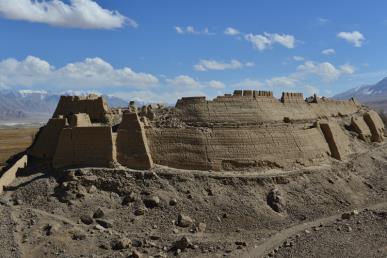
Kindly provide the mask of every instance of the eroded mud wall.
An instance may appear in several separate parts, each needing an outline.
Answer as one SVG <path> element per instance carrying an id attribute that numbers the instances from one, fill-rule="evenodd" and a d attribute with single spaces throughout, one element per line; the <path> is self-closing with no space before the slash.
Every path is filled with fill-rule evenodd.
<path id="1" fill-rule="evenodd" d="M 99 127 L 84 127 L 64 128 L 61 132 L 53 161 L 53 165 L 55 168 L 71 166 L 86 166 L 109 167 L 114 160 L 113 149 L 113 140 L 111 127 L 105 126 Z"/>
<path id="2" fill-rule="evenodd" d="M 92 122 L 105 122 L 108 120 L 107 115 L 109 108 L 107 104 L 102 97 L 92 96 L 85 97 L 75 96 L 61 96 L 57 107 L 54 113 L 53 117 L 57 117 L 60 115 L 67 117 L 73 114 L 84 113 L 88 114 Z"/>
<path id="3" fill-rule="evenodd" d="M 153 163 L 148 146 L 148 145 L 143 126 L 140 122 L 138 117 L 136 113 L 124 113 L 122 121 L 119 128 L 117 132 L 116 145 L 117 161 L 121 164 L 130 168 L 137 169 L 149 169 L 153 167 Z"/>
<path id="4" fill-rule="evenodd" d="M 16 177 L 17 172 L 21 169 L 27 166 L 27 163 L 28 159 L 27 155 L 23 155 L 20 159 L 15 162 L 10 168 L 1 175 L 0 180 L 0 194 L 3 192 L 4 188 L 5 187 L 11 184 Z"/>
<path id="5" fill-rule="evenodd" d="M 331 154 L 331 156 L 339 160 L 344 160 L 350 152 L 349 143 L 349 139 L 348 137 L 337 123 L 333 121 L 321 121 L 320 124 L 321 129 L 325 137 L 325 139 L 328 144 Z"/>
<path id="6" fill-rule="evenodd" d="M 359 134 L 359 138 L 365 141 L 369 140 L 371 136 L 371 132 L 363 117 L 364 116 L 353 116 L 351 119 L 351 125 L 355 131 Z"/>
<path id="7" fill-rule="evenodd" d="M 66 125 L 66 118 L 51 118 L 45 126 L 41 128 L 34 141 L 34 142 L 27 152 L 31 156 L 36 158 L 43 159 L 51 160 L 55 153 L 57 147 L 59 136 L 62 130 Z"/>
<path id="8" fill-rule="evenodd" d="M 211 129 L 189 128 L 182 129 L 172 128 L 155 129 L 151 128 L 147 129 L 146 132 L 152 156 L 155 163 L 179 168 L 204 170 L 208 169 L 219 170 L 266 166 L 281 167 L 286 167 L 294 165 L 297 163 L 308 165 L 327 157 L 328 147 L 321 132 L 316 128 L 305 128 L 301 126 L 287 124 L 277 125 L 249 126 L 234 128 L 215 128 Z"/>
<path id="9" fill-rule="evenodd" d="M 211 101 L 207 101 L 204 97 L 199 97 L 181 98 L 175 106 L 183 112 L 183 121 L 190 124 L 226 123 L 261 123 L 268 122 L 283 121 L 285 117 L 291 120 L 314 120 L 325 117 L 349 115 L 358 112 L 360 107 L 353 100 L 345 101 L 339 101 L 323 99 L 319 99 L 314 102 L 308 103 L 304 101 L 302 94 L 296 93 L 285 93 L 280 101 L 274 98 L 271 93 L 256 93 L 255 90 L 252 94 L 243 95 L 243 92 L 236 91 L 234 95 L 229 95 L 218 97 Z"/>
<path id="10" fill-rule="evenodd" d="M 383 142 L 384 138 L 384 124 L 380 117 L 375 111 L 371 110 L 364 114 L 364 119 L 368 126 L 371 132 L 371 140 L 375 142 Z"/>

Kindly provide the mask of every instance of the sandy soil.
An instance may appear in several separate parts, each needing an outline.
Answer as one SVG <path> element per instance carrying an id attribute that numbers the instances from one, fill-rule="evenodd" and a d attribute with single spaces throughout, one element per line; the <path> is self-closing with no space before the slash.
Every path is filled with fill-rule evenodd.
<path id="1" fill-rule="evenodd" d="M 34 136 L 38 129 L 34 128 L 11 128 L 7 129 L 0 129 L 0 168 L 3 166 L 5 161 L 11 156 L 26 149 L 31 143 L 34 137 Z"/>
<path id="2" fill-rule="evenodd" d="M 384 245 L 386 218 L 384 204 L 387 200 L 387 145 L 376 145 L 371 150 L 364 148 L 364 153 L 352 156 L 346 163 L 330 160 L 330 164 L 294 171 L 265 170 L 261 171 L 225 173 L 178 170 L 159 166 L 151 171 L 137 171 L 118 167 L 114 169 L 86 168 L 61 171 L 35 167 L 22 172 L 12 186 L 8 187 L 0 199 L 0 246 L 3 257 L 135 257 L 140 255 L 144 257 L 250 257 L 386 257 Z M 342 214 L 357 209 L 360 213 L 341 220 Z"/>

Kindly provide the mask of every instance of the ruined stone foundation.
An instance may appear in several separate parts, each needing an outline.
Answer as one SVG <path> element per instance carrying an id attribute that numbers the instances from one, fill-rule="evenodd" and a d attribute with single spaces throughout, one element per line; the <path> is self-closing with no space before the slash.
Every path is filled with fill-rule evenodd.
<path id="1" fill-rule="evenodd" d="M 104 167 L 118 164 L 135 169 L 150 169 L 156 164 L 177 168 L 196 170 L 239 170 L 268 168 L 290 168 L 300 166 L 318 165 L 331 159 L 344 160 L 357 150 L 351 144 L 356 140 L 367 146 L 372 142 L 380 143 L 384 141 L 384 125 L 376 112 L 358 104 L 355 100 L 339 101 L 313 96 L 305 100 L 301 93 L 283 93 L 281 99 L 276 99 L 270 91 L 237 90 L 232 94 L 226 94 L 209 101 L 204 97 L 184 97 L 178 100 L 175 107 L 165 107 L 159 104 L 136 107 L 134 102 L 121 109 L 110 109 L 102 98 L 96 96 L 82 97 L 65 96 L 61 98 L 52 119 L 41 129 L 28 153 L 31 157 L 49 162 L 56 168 L 86 166 Z"/>

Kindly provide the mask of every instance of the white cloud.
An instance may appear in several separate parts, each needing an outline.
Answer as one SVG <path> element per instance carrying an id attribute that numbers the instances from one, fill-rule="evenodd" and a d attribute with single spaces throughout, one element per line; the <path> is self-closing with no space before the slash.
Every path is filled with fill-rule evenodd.
<path id="1" fill-rule="evenodd" d="M 224 34 L 227 35 L 232 36 L 236 36 L 240 34 L 240 31 L 234 28 L 230 27 L 229 27 L 225 29 Z"/>
<path id="2" fill-rule="evenodd" d="M 208 82 L 207 81 L 206 85 L 211 88 L 216 89 L 222 89 L 226 87 L 226 85 L 222 82 L 214 80 L 212 80 Z"/>
<path id="3" fill-rule="evenodd" d="M 360 47 L 362 46 L 365 39 L 365 38 L 362 33 L 361 33 L 358 31 L 354 31 L 352 32 L 341 32 L 337 34 L 338 37 L 345 40 L 350 43 L 354 45 L 356 47 Z"/>
<path id="4" fill-rule="evenodd" d="M 70 63 L 60 68 L 56 68 L 44 60 L 33 56 L 29 56 L 21 61 L 11 58 L 0 61 L 0 85 L 11 87 L 38 87 L 42 86 L 49 87 L 54 87 L 62 89 L 73 89 L 74 87 L 85 88 L 112 87 L 146 87 L 155 85 L 159 82 L 158 78 L 150 74 L 144 73 L 138 73 L 127 67 L 116 69 L 110 64 L 100 58 L 88 58 L 83 61 L 74 63 Z"/>
<path id="5" fill-rule="evenodd" d="M 230 62 L 222 62 L 214 60 L 208 60 L 202 59 L 198 64 L 194 65 L 194 69 L 198 71 L 220 70 L 239 69 L 240 69 L 244 67 L 251 67 L 255 65 L 254 63 L 250 62 L 248 62 L 244 64 L 237 60 L 230 60 Z"/>
<path id="6" fill-rule="evenodd" d="M 274 77 L 270 79 L 266 80 L 266 85 L 270 87 L 290 87 L 295 86 L 298 80 L 297 79 L 292 77 L 293 76 L 282 76 L 278 77 Z"/>
<path id="7" fill-rule="evenodd" d="M 164 103 L 172 105 L 175 105 L 177 99 L 182 97 L 197 96 L 209 96 L 204 91 L 196 89 L 187 90 L 187 89 L 182 90 L 174 89 L 176 90 L 158 92 L 151 90 L 145 90 L 131 91 L 115 92 L 109 95 L 118 97 L 127 100 L 134 100 L 139 102 L 152 103 Z"/>
<path id="8" fill-rule="evenodd" d="M 271 47 L 271 46 L 275 44 L 279 44 L 287 48 L 294 48 L 295 46 L 295 38 L 293 35 L 281 34 L 273 33 L 275 34 L 267 33 L 255 35 L 250 33 L 250 34 L 245 35 L 244 39 L 250 42 L 251 42 L 256 49 L 261 50 L 261 51 Z"/>
<path id="9" fill-rule="evenodd" d="M 334 49 L 330 48 L 331 49 L 326 49 L 321 52 L 322 54 L 327 55 L 332 55 L 336 53 Z"/>
<path id="10" fill-rule="evenodd" d="M 201 35 L 214 35 L 214 33 L 210 32 L 208 28 L 204 28 L 203 30 L 198 30 L 193 27 L 194 26 L 189 26 L 185 27 L 175 26 L 174 28 L 177 33 L 182 35 L 184 34 Z"/>
<path id="11" fill-rule="evenodd" d="M 322 26 L 327 24 L 328 22 L 329 24 L 329 20 L 325 18 L 320 17 L 316 19 L 318 20 L 317 21 L 318 25 Z"/>
<path id="12" fill-rule="evenodd" d="M 247 78 L 242 81 L 239 82 L 232 85 L 235 88 L 254 89 L 260 89 L 264 87 L 265 85 L 266 84 L 258 80 L 255 80 Z"/>
<path id="13" fill-rule="evenodd" d="M 353 66 L 349 64 L 343 64 L 345 65 L 341 65 L 340 68 L 341 72 L 345 74 L 353 74 L 355 72 L 356 68 Z"/>
<path id="14" fill-rule="evenodd" d="M 200 83 L 191 77 L 186 75 L 179 75 L 172 79 L 166 79 L 166 82 L 171 85 L 178 87 L 189 88 L 196 89 L 201 87 L 201 83 Z"/>
<path id="15" fill-rule="evenodd" d="M 305 60 L 305 58 L 301 56 L 293 56 L 293 60 L 296 61 L 301 61 Z"/>
<path id="16" fill-rule="evenodd" d="M 318 95 L 319 93 L 319 89 L 313 86 L 309 85 L 305 85 L 304 88 L 305 92 L 310 96 L 315 94 Z"/>
<path id="17" fill-rule="evenodd" d="M 346 74 L 350 74 L 354 73 L 355 69 L 354 67 L 348 64 L 343 65 L 338 68 L 337 68 L 332 64 L 328 62 L 318 63 L 311 61 L 307 61 L 303 64 L 298 66 L 297 71 L 298 69 L 297 76 L 303 76 L 310 75 L 310 74 L 319 76 L 321 78 L 325 81 L 333 81 L 338 79 L 341 75 Z"/>
<path id="18" fill-rule="evenodd" d="M 135 21 L 128 18 L 115 11 L 104 9 L 94 1 L 90 0 L 70 0 L 68 4 L 60 0 L 45 0 L 41 1 L 29 0 L 18 0 L 14 1 L 4 0 L 0 0 L 0 15 L 6 18 L 14 20 L 22 20 L 32 22 L 48 24 L 53 26 L 88 29 L 111 29 L 120 28 L 126 25 L 137 27 L 137 23 Z"/>
<path id="19" fill-rule="evenodd" d="M 174 86 L 178 89 L 182 90 L 183 89 L 200 89 L 207 88 L 220 89 L 225 88 L 225 84 L 224 83 L 219 81 L 213 80 L 206 82 L 202 82 L 195 79 L 189 76 L 185 75 L 179 75 L 172 79 L 166 79 L 166 83 L 170 85 Z"/>

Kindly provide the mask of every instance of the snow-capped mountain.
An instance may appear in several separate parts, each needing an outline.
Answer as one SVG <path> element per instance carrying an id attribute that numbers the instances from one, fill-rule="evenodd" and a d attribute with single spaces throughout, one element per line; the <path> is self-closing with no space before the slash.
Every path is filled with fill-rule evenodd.
<path id="1" fill-rule="evenodd" d="M 381 101 L 387 101 L 387 77 L 373 85 L 366 85 L 354 88 L 351 89 L 345 92 L 335 95 L 334 98 L 339 99 L 347 99 L 353 97 L 357 100 L 365 103 Z"/>

